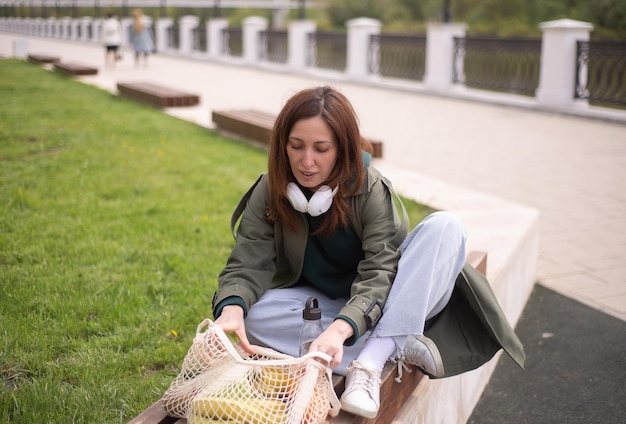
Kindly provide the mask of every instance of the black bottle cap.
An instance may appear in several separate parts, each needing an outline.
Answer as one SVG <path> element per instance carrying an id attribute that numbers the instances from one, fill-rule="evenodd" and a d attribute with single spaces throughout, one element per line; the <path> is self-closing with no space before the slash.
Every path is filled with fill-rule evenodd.
<path id="1" fill-rule="evenodd" d="M 303 311 L 303 319 L 308 320 L 317 320 L 321 319 L 322 314 L 318 302 L 317 298 L 313 297 L 309 297 L 306 302 Z"/>

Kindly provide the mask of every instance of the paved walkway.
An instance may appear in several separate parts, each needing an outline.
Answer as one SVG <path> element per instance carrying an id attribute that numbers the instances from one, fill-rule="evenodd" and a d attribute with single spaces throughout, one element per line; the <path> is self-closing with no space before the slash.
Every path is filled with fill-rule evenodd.
<path id="1" fill-rule="evenodd" d="M 366 136 L 384 141 L 384 163 L 415 171 L 446 182 L 536 208 L 541 212 L 538 281 L 551 289 L 620 319 L 626 322 L 626 125 L 622 124 L 428 95 L 344 82 L 333 74 L 297 75 L 280 71 L 157 55 L 152 58 L 148 69 L 135 69 L 129 51 L 115 70 L 104 69 L 104 52 L 101 46 L 38 38 L 19 37 L 29 40 L 29 52 L 58 55 L 65 61 L 75 61 L 99 67 L 99 75 L 82 80 L 114 92 L 118 81 L 149 81 L 194 91 L 201 95 L 201 105 L 167 112 L 211 128 L 210 113 L 213 109 L 254 108 L 277 113 L 288 97 L 299 89 L 319 84 L 330 84 L 342 90 L 352 101 L 360 117 L 363 132 Z M 0 55 L 11 56 L 14 35 L 0 32 Z"/>

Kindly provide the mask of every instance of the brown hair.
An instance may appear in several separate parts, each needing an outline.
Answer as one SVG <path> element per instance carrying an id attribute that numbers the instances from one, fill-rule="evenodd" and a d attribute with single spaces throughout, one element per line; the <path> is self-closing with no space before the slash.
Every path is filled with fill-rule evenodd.
<path id="1" fill-rule="evenodd" d="M 340 226 L 347 226 L 350 210 L 344 198 L 355 194 L 360 187 L 364 173 L 362 150 L 372 152 L 371 145 L 360 135 L 358 119 L 354 108 L 345 96 L 333 88 L 326 86 L 322 86 L 299 91 L 289 99 L 279 114 L 274 124 L 270 139 L 270 149 L 268 165 L 268 173 L 270 189 L 270 212 L 273 219 L 281 221 L 293 230 L 298 222 L 298 216 L 287 199 L 286 191 L 287 183 L 297 181 L 291 170 L 287 152 L 287 142 L 293 126 L 300 120 L 319 116 L 324 119 L 332 131 L 337 145 L 337 162 L 326 183 L 331 187 L 338 187 L 338 191 L 333 200 L 333 206 L 324 216 L 324 221 L 320 229 L 315 234 L 330 234 Z"/>
<path id="2" fill-rule="evenodd" d="M 132 13 L 133 19 L 133 31 L 136 33 L 140 33 L 144 30 L 145 26 L 143 19 L 143 13 L 141 9 L 134 9 Z"/>

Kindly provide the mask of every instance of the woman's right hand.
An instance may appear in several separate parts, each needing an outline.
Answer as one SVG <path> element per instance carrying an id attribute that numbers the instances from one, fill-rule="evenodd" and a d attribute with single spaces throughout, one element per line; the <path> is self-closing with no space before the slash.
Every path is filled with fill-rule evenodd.
<path id="1" fill-rule="evenodd" d="M 229 333 L 233 334 L 238 338 L 243 349 L 248 353 L 255 354 L 255 352 L 252 347 L 247 338 L 245 329 L 244 312 L 240 305 L 228 305 L 223 308 L 220 317 L 214 322 L 217 324 L 223 329 L 225 333 Z"/>

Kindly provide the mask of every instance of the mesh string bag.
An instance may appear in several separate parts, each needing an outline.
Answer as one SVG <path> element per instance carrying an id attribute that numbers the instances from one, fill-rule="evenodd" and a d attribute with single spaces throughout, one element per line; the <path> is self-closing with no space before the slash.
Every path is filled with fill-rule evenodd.
<path id="1" fill-rule="evenodd" d="M 189 424 L 202 424 L 218 422 L 254 424 L 315 424 L 324 421 L 328 415 L 335 416 L 339 413 L 340 405 L 333 388 L 331 369 L 325 364 L 331 360 L 329 356 L 319 352 L 312 352 L 298 359 L 264 347 L 254 346 L 255 354 L 251 355 L 243 350 L 239 344 L 234 344 L 218 325 L 207 319 L 199 325 L 191 347 L 185 357 L 179 374 L 172 382 L 162 398 L 162 404 L 169 415 L 187 419 Z"/>

